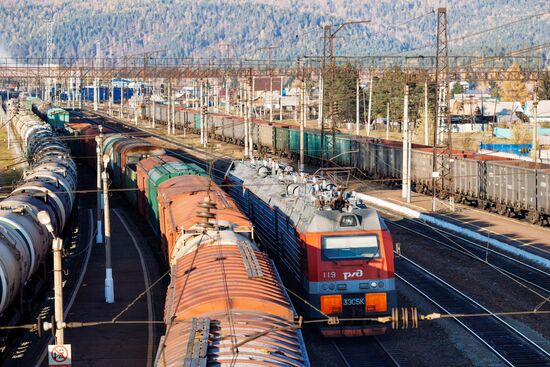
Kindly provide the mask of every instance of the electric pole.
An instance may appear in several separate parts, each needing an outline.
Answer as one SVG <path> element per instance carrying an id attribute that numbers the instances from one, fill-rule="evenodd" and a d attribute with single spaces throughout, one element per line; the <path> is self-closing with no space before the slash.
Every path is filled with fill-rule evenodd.
<path id="1" fill-rule="evenodd" d="M 532 143 L 533 161 L 537 163 L 538 141 L 538 133 L 537 112 L 538 98 L 537 94 L 538 84 L 538 80 L 536 80 L 535 83 L 534 87 L 533 106 L 533 121 L 532 134 L 533 138 L 532 139 Z"/>
<path id="2" fill-rule="evenodd" d="M 98 71 L 97 71 L 101 65 L 101 59 L 100 42 L 98 39 L 96 42 L 96 56 L 95 60 L 94 77 L 94 98 L 93 109 L 94 111 L 98 111 L 98 106 L 100 95 L 100 87 L 99 83 L 100 83 L 98 76 Z"/>
<path id="3" fill-rule="evenodd" d="M 390 103 L 388 100 L 387 104 L 387 108 L 386 131 L 386 140 L 389 140 L 390 121 Z"/>
<path id="4" fill-rule="evenodd" d="M 111 243 L 110 208 L 108 190 L 108 174 L 106 168 L 109 161 L 109 156 L 103 156 L 104 170 L 102 174 L 103 186 L 104 217 L 105 234 L 104 238 L 105 242 L 105 258 L 106 262 L 105 265 L 106 269 L 105 276 L 105 299 L 106 303 L 114 303 L 114 284 L 112 272 Z"/>
<path id="5" fill-rule="evenodd" d="M 98 126 L 100 134 L 96 137 L 96 147 L 97 153 L 96 157 L 97 161 L 97 174 L 96 178 L 97 196 L 97 228 L 96 243 L 99 244 L 103 243 L 102 213 L 102 192 L 101 194 L 102 186 L 102 169 L 103 147 L 103 140 L 102 125 Z"/>
<path id="6" fill-rule="evenodd" d="M 245 159 L 249 158 L 249 141 L 248 136 L 249 128 L 250 112 L 248 107 L 249 105 L 249 101 L 248 103 L 249 96 L 247 92 L 246 94 L 246 98 L 244 102 L 243 111 L 245 119 L 244 134 L 244 157 Z M 244 93 L 245 88 L 243 85 L 243 94 L 241 94 L 241 97 Z M 241 105 L 243 104 L 241 99 Z"/>
<path id="7" fill-rule="evenodd" d="M 424 143 L 425 145 L 429 145 L 429 133 L 428 104 L 428 79 L 426 78 L 424 85 Z"/>
<path id="8" fill-rule="evenodd" d="M 202 79 L 200 80 L 199 91 L 199 99 L 200 117 L 199 115 L 200 121 L 199 120 L 200 126 L 200 142 L 203 147 L 205 143 L 204 130 L 204 121 L 205 117 L 204 104 L 204 83 Z"/>
<path id="9" fill-rule="evenodd" d="M 432 185 L 432 211 L 436 211 L 436 203 L 438 193 L 449 198 L 449 204 L 451 211 L 454 211 L 454 197 L 452 193 L 453 182 L 452 169 L 452 129 L 449 108 L 449 70 L 448 47 L 448 25 L 446 8 L 438 8 L 437 15 L 437 40 L 436 63 L 436 83 L 438 95 L 436 101 L 436 115 L 433 135 L 434 139 Z"/>
<path id="10" fill-rule="evenodd" d="M 46 56 L 47 60 L 48 76 L 46 79 L 46 88 L 45 88 L 47 92 L 45 97 L 47 101 L 51 101 L 51 68 L 53 60 L 53 29 L 54 19 L 53 16 L 51 20 L 46 21 L 47 31 L 47 54 Z"/>
<path id="11" fill-rule="evenodd" d="M 359 86 L 360 74 L 360 70 L 358 67 L 356 82 L 356 135 L 360 135 L 360 111 Z"/>
<path id="12" fill-rule="evenodd" d="M 410 150 L 411 146 L 410 142 L 409 119 L 408 120 L 409 100 L 409 88 L 408 84 L 405 84 L 404 89 L 404 103 L 403 126 L 403 143 L 402 152 L 403 156 L 402 161 L 402 198 L 406 199 L 409 204 L 410 202 L 411 189 L 410 184 L 411 183 L 410 176 L 410 167 L 409 160 L 411 159 L 410 154 Z"/>
<path id="13" fill-rule="evenodd" d="M 368 115 L 366 123 L 366 130 L 367 136 L 370 136 L 371 118 L 372 104 L 373 84 L 373 73 L 371 69 L 370 81 L 369 86 L 369 96 L 368 111 Z"/>
<path id="14" fill-rule="evenodd" d="M 279 106 L 279 121 L 282 121 L 282 116 L 283 104 L 282 100 L 283 94 L 283 76 L 281 76 L 280 79 L 280 89 Z"/>
<path id="15" fill-rule="evenodd" d="M 55 329 L 55 343 L 58 345 L 64 345 L 64 329 L 65 327 L 63 311 L 63 279 L 62 260 L 63 240 L 57 236 L 51 223 L 51 219 L 49 215 L 46 211 L 40 211 L 37 215 L 38 221 L 45 227 L 52 237 L 53 266 L 54 276 L 54 324 L 45 322 L 44 325 L 44 330 Z"/>
<path id="16" fill-rule="evenodd" d="M 299 66 L 301 66 L 301 73 L 300 102 L 301 108 L 300 131 L 300 172 L 304 172 L 305 167 L 304 162 L 304 129 L 306 118 L 305 92 L 305 67 L 303 61 L 299 61 Z"/>
<path id="17" fill-rule="evenodd" d="M 323 123 L 323 103 L 324 105 L 323 96 L 323 81 L 322 70 L 319 75 L 319 84 L 318 89 L 319 87 L 318 106 L 318 127 L 321 127 Z"/>
<path id="18" fill-rule="evenodd" d="M 249 153 L 252 158 L 253 155 L 253 131 L 254 121 L 253 123 L 255 107 L 254 106 L 254 94 L 255 85 L 253 73 L 252 69 L 250 69 L 250 73 L 249 88 L 250 86 L 249 111 L 250 116 L 249 119 L 248 133 L 249 145 Z"/>

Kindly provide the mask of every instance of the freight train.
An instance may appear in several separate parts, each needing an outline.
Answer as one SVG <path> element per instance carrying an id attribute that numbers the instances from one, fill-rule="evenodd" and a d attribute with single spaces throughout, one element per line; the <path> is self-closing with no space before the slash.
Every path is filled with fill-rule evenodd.
<path id="1" fill-rule="evenodd" d="M 455 150 L 452 152 L 450 165 L 454 176 L 451 187 L 437 194 L 444 195 L 449 192 L 454 196 L 456 202 L 470 205 L 511 217 L 526 218 L 533 224 L 550 225 L 550 165 L 509 159 L 494 155 Z M 353 135 L 337 133 L 333 142 L 332 134 L 327 134 L 323 141 L 319 131 L 306 128 L 304 136 L 304 150 L 306 160 L 317 165 L 322 159 L 338 166 L 358 168 L 372 178 L 379 179 L 391 185 L 397 185 L 401 183 L 402 151 L 402 142 L 353 136 Z M 251 134 L 254 147 L 260 154 L 264 152 L 291 157 L 299 157 L 300 147 L 300 136 L 298 127 L 282 123 L 268 123 L 262 120 L 252 119 Z M 412 149 L 412 188 L 418 193 L 432 194 L 433 147 L 413 144 Z M 208 135 L 213 138 L 235 144 L 244 145 L 244 118 L 213 113 L 208 113 L 206 127 Z M 172 119 L 178 128 L 185 128 L 194 133 L 200 133 L 200 111 L 186 108 L 176 107 L 172 115 Z M 144 116 L 149 119 L 153 119 L 153 111 L 157 123 L 166 123 L 168 116 L 167 105 L 155 104 L 155 108 L 149 104 L 144 111 Z M 449 159 L 441 157 L 437 159 Z"/>
<path id="2" fill-rule="evenodd" d="M 171 268 L 171 280 L 166 296 L 165 313 L 166 331 L 161 340 L 155 361 L 155 366 L 192 365 L 202 366 L 223 365 L 309 366 L 309 360 L 300 328 L 300 321 L 274 265 L 266 253 L 259 250 L 253 239 L 252 225 L 230 197 L 207 177 L 206 171 L 194 164 L 187 164 L 175 157 L 166 155 L 165 150 L 145 140 L 119 134 L 107 134 L 103 142 L 103 155 L 109 157 L 108 169 L 114 185 L 122 189 L 127 198 L 161 238 L 161 246 Z M 66 134 L 84 137 L 82 141 L 72 147 L 89 155 L 96 147 L 95 137 L 100 133 L 96 126 L 85 123 L 68 123 L 66 127 Z M 87 161 L 95 167 L 95 161 Z"/>
<path id="3" fill-rule="evenodd" d="M 387 328 L 382 324 L 361 319 L 389 316 L 396 305 L 396 295 L 392 238 L 383 220 L 375 210 L 368 208 L 359 201 L 341 191 L 333 184 L 320 177 L 293 173 L 292 168 L 272 161 L 254 161 L 248 162 L 234 162 L 227 174 L 226 182 L 229 191 L 242 210 L 253 222 L 259 242 L 265 246 L 285 275 L 284 282 L 316 309 L 306 306 L 305 311 L 308 318 L 336 317 L 340 319 L 354 319 L 354 322 L 342 322 L 336 325 L 323 325 L 319 328 L 324 336 L 355 336 L 383 334 Z"/>
<path id="4" fill-rule="evenodd" d="M 156 366 L 173 366 L 187 360 L 196 361 L 197 365 L 230 365 L 236 361 L 262 365 L 309 366 L 308 358 L 301 332 L 298 328 L 296 314 L 274 266 L 265 253 L 259 251 L 252 239 L 252 228 L 248 220 L 227 194 L 208 178 L 205 171 L 196 165 L 182 162 L 178 158 L 166 155 L 164 150 L 144 140 L 113 133 L 104 139 L 103 154 L 110 157 L 109 165 L 114 185 L 124 189 L 127 198 L 161 238 L 161 246 L 172 271 L 165 306 L 166 333 L 161 340 L 155 363 Z M 260 335 L 273 327 L 273 332 Z M 259 337 L 246 341 L 252 335 Z M 203 352 L 196 353 L 197 348 Z"/>
<path id="5" fill-rule="evenodd" d="M 48 212 L 53 228 L 53 236 L 60 236 L 68 222 L 74 203 L 77 178 L 76 166 L 71 157 L 68 149 L 49 126 L 14 100 L 10 100 L 8 110 L 14 132 L 29 163 L 29 167 L 21 181 L 8 197 L 0 202 L 0 314 L 5 311 L 44 260 L 51 247 L 52 235 L 38 220 L 38 213 L 42 211 Z"/>

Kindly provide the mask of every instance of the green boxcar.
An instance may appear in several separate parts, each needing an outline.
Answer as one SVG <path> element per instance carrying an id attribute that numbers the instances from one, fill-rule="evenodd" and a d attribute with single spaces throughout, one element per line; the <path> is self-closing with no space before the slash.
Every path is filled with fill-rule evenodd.
<path id="1" fill-rule="evenodd" d="M 274 127 L 275 133 L 275 141 L 274 148 L 275 146 L 277 152 L 279 153 L 284 152 L 289 153 L 289 128 L 287 127 Z"/>
<path id="2" fill-rule="evenodd" d="M 297 129 L 289 129 L 289 146 L 290 152 L 294 154 L 299 155 L 300 151 L 300 131 Z"/>
<path id="3" fill-rule="evenodd" d="M 334 160 L 338 165 L 343 166 L 350 166 L 351 158 L 351 139 L 346 135 L 336 135 L 336 157 Z"/>
<path id="4" fill-rule="evenodd" d="M 182 162 L 171 162 L 156 167 L 148 173 L 149 182 L 148 183 L 148 203 L 149 207 L 147 220 L 157 235 L 159 231 L 158 196 L 158 186 L 163 182 L 174 177 L 186 175 L 191 175 L 206 176 L 207 174 L 204 170 L 195 164 L 189 164 Z"/>
<path id="5" fill-rule="evenodd" d="M 305 155 L 310 157 L 317 158 L 321 158 L 321 135 L 319 132 L 311 131 L 305 131 L 304 143 Z"/>
<path id="6" fill-rule="evenodd" d="M 136 164 L 131 164 L 126 166 L 125 173 L 125 188 L 128 189 L 124 191 L 127 198 L 130 203 L 135 207 L 137 203 L 137 183 Z"/>
<path id="7" fill-rule="evenodd" d="M 47 111 L 47 121 L 50 126 L 54 129 L 60 130 L 64 128 L 65 124 L 69 123 L 69 114 L 66 110 L 59 108 L 52 108 Z"/>
<path id="8" fill-rule="evenodd" d="M 195 129 L 200 129 L 200 114 L 198 113 L 193 113 L 193 115 L 194 125 Z"/>

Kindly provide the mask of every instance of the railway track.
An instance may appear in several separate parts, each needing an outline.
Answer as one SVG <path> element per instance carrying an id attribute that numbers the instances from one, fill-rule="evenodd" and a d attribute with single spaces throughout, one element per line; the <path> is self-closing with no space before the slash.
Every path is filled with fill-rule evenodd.
<path id="1" fill-rule="evenodd" d="M 531 340 L 520 331 L 476 301 L 424 268 L 404 256 L 396 257 L 396 277 L 417 291 L 443 311 L 449 315 L 465 329 L 487 347 L 505 363 L 510 366 L 550 366 L 550 353 Z M 479 315 L 481 316 L 461 317 L 456 315 Z"/>
<path id="2" fill-rule="evenodd" d="M 338 354 L 346 367 L 400 367 L 400 365 L 395 358 L 376 337 L 360 337 L 362 338 L 344 339 L 334 339 L 332 342 Z"/>
<path id="3" fill-rule="evenodd" d="M 404 219 L 398 223 L 394 221 L 388 221 L 387 223 L 429 240 L 438 245 L 445 247 L 490 266 L 504 273 L 525 284 L 542 292 L 542 296 L 546 296 L 550 295 L 550 273 L 528 263 L 499 251 L 490 248 L 481 243 L 476 242 L 463 237 L 458 234 L 428 225 L 420 221 L 412 219 Z"/>
<path id="4" fill-rule="evenodd" d="M 550 354 L 497 315 L 484 317 L 454 318 L 457 322 L 484 344 L 509 366 L 550 366 Z M 449 314 L 485 314 L 491 312 L 478 303 L 425 269 L 408 259 L 402 257 L 397 260 L 399 272 L 396 276 Z M 519 280 L 550 294 L 549 274 L 528 264 L 450 233 L 441 234 L 434 230 L 442 238 L 436 239 L 419 231 L 418 227 L 413 228 L 391 222 L 391 224 L 425 237 L 429 237 L 435 242 L 483 262 L 491 258 L 490 264 Z M 346 366 L 399 366 L 398 362 L 380 343 L 376 338 L 362 338 L 353 340 L 335 340 L 334 346 Z M 227 159 L 182 143 L 159 134 L 143 130 L 121 121 L 108 122 L 109 125 L 117 125 L 123 128 L 120 132 L 134 132 L 138 130 L 167 143 L 175 145 L 212 158 Z M 94 119 L 82 113 L 81 117 L 90 120 Z M 182 155 L 171 149 L 167 150 L 173 154 Z M 454 241 L 449 241 L 447 236 L 453 237 Z M 103 120 L 108 116 L 99 115 Z M 193 159 L 186 155 L 185 159 Z M 196 163 L 203 163 L 197 159 Z M 419 226 L 425 224 L 415 223 Z"/>
<path id="5" fill-rule="evenodd" d="M 168 152 L 174 155 L 191 161 L 203 167 L 210 159 L 219 160 L 227 160 L 227 165 L 229 165 L 232 159 L 231 157 L 214 154 L 203 149 L 199 149 L 195 147 L 167 137 L 161 134 L 145 130 L 120 120 L 115 117 L 108 116 L 94 111 L 93 113 L 99 117 L 105 125 L 119 133 L 136 133 L 136 129 L 139 132 L 164 142 L 192 152 L 204 158 L 203 160 L 195 158 L 189 154 L 183 155 L 179 152 L 173 149 L 165 148 Z M 84 112 L 70 111 L 71 114 L 75 115 L 81 119 L 88 121 L 97 125 L 98 123 L 93 116 L 87 116 Z M 212 168 L 214 179 L 223 179 L 223 175 L 225 174 L 225 170 L 221 170 L 214 167 Z M 140 135 L 141 139 L 148 136 Z M 208 166 L 204 168 L 208 171 Z"/>

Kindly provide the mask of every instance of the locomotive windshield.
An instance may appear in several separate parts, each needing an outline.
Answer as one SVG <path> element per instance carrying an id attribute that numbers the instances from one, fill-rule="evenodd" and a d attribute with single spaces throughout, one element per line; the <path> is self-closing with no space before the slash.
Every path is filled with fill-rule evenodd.
<path id="1" fill-rule="evenodd" d="M 380 256 L 378 237 L 376 234 L 369 234 L 367 235 L 356 235 L 334 236 L 326 236 L 322 238 L 322 254 L 324 258 L 331 260 L 356 259 L 372 259 Z"/>

